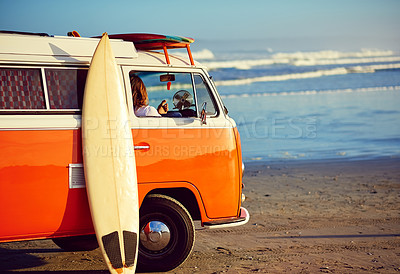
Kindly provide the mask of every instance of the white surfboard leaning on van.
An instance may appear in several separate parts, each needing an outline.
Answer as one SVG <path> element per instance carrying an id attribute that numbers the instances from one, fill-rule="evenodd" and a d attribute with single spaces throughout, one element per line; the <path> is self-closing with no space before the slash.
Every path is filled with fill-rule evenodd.
<path id="1" fill-rule="evenodd" d="M 89 204 L 94 227 L 100 248 L 111 273 L 134 273 L 136 265 L 139 229 L 139 212 L 136 167 L 132 136 L 129 126 L 129 116 L 122 81 L 114 57 L 108 35 L 104 34 L 96 49 L 91 62 L 87 76 L 82 111 L 82 123 L 83 157 Z M 107 154 L 98 154 L 99 149 L 111 152 Z"/>

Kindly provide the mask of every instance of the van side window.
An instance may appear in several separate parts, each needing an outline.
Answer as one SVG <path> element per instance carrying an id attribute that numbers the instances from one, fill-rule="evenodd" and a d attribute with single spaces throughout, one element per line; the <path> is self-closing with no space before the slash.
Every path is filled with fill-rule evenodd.
<path id="1" fill-rule="evenodd" d="M 50 109 L 81 109 L 82 105 L 84 88 L 87 74 L 87 70 L 71 69 L 45 69 L 45 74 L 46 78 L 49 101 Z"/>
<path id="2" fill-rule="evenodd" d="M 131 82 L 132 86 L 134 79 L 133 75 L 138 76 L 143 82 L 146 88 L 148 99 L 148 104 L 156 109 L 163 100 L 166 100 L 168 107 L 168 112 L 161 116 L 168 117 L 174 117 L 178 118 L 183 117 L 197 117 L 197 112 L 196 107 L 194 90 L 192 80 L 192 73 L 178 73 L 156 72 L 130 72 Z"/>
<path id="3" fill-rule="evenodd" d="M 0 68 L 0 109 L 46 109 L 44 94 L 42 85 L 40 69 L 28 69 Z"/>
<path id="4" fill-rule="evenodd" d="M 200 108 L 202 107 L 204 103 L 207 103 L 206 108 L 206 114 L 208 115 L 215 116 L 218 114 L 215 102 L 207 85 L 204 81 L 202 77 L 200 75 L 196 74 L 195 76 L 194 74 L 194 79 L 197 97 L 197 102 Z"/>

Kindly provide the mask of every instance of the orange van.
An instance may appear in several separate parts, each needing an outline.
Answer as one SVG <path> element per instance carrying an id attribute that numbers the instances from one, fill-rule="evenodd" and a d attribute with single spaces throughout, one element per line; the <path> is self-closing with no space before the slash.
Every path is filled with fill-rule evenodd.
<path id="1" fill-rule="evenodd" d="M 242 181 L 243 169 L 240 138 L 235 122 L 231 119 L 204 66 L 185 56 L 168 56 L 168 52 L 158 52 L 136 49 L 134 43 L 113 38 L 111 42 L 125 90 L 136 157 L 140 206 L 140 239 L 138 267 L 145 270 L 164 271 L 175 268 L 187 258 L 193 248 L 195 230 L 194 221 L 198 221 L 203 227 L 216 228 L 246 224 L 249 219 L 248 211 L 240 206 L 245 197 L 242 193 Z M 99 38 L 57 37 L 39 34 L 1 32 L 0 40 L 0 242 L 51 238 L 60 247 L 67 250 L 90 250 L 97 247 L 86 193 L 82 161 L 81 124 L 81 108 L 86 76 L 91 59 Z M 135 76 L 140 77 L 147 89 L 150 105 L 157 106 L 164 98 L 169 106 L 169 111 L 161 117 L 148 116 L 137 117 L 133 109 L 131 79 Z M 103 151 L 99 148 L 98 154 L 120 153 L 117 151 Z"/>

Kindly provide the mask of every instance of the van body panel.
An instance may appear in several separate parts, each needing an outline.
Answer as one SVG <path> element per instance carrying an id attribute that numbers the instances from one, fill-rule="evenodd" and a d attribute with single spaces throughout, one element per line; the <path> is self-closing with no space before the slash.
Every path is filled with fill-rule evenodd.
<path id="1" fill-rule="evenodd" d="M 27 55 L 38 56 L 35 58 L 39 58 L 42 56 L 51 56 L 56 58 L 61 56 L 68 57 L 87 57 L 91 58 L 100 40 L 99 38 L 66 37 L 58 36 L 54 37 L 22 35 L 4 34 L 0 34 L 0 51 L 2 54 L 17 55 Z M 138 54 L 133 43 L 125 42 L 121 40 L 111 39 L 111 45 L 116 58 L 137 58 Z"/>
<path id="2" fill-rule="evenodd" d="M 220 218 L 237 216 L 240 203 L 240 185 L 238 179 L 236 184 L 232 184 L 239 175 L 238 161 L 234 139 L 234 133 L 232 128 L 214 128 L 206 130 L 192 128 L 194 129 L 159 129 L 137 130 L 133 131 L 135 142 L 148 144 L 151 148 L 146 151 L 138 151 L 136 154 L 138 182 L 157 182 L 161 176 L 165 182 L 174 181 L 187 181 L 196 186 L 200 193 L 206 209 L 207 218 Z"/>
<path id="3" fill-rule="evenodd" d="M 0 33 L 0 64 L 30 64 L 35 65 L 39 64 L 60 65 L 66 66 L 77 65 L 89 65 L 93 54 L 100 39 L 96 38 L 60 37 L 41 37 L 25 35 L 17 35 Z M 143 51 L 138 52 L 132 42 L 128 42 L 117 39 L 110 39 L 114 54 L 118 65 L 141 65 L 151 67 L 157 66 L 162 67 L 169 67 L 163 54 L 157 52 Z M 191 67 L 190 60 L 185 57 L 170 55 L 170 66 L 179 67 Z M 198 62 L 194 62 L 196 67 L 203 67 Z"/>
<path id="4" fill-rule="evenodd" d="M 82 163 L 81 129 L 68 130 L 42 128 L 26 130 L 0 130 L 0 209 L 0 220 L 6 220 L 0 228 L 0 241 L 6 240 L 49 237 L 68 234 L 91 234 L 93 230 L 85 189 L 71 189 L 68 183 L 69 165 Z M 148 151 L 136 150 L 136 156 L 140 203 L 148 193 L 155 189 L 184 187 L 190 189 L 197 199 L 203 222 L 221 218 L 229 218 L 237 216 L 240 204 L 240 182 L 232 184 L 240 175 L 239 160 L 237 154 L 233 128 L 216 127 L 205 129 L 198 128 L 144 129 L 133 129 L 134 145 L 145 143 L 151 145 Z M 114 152 L 98 150 L 101 154 Z M 221 156 L 230 160 L 221 162 Z"/>
<path id="5" fill-rule="evenodd" d="M 31 238 L 33 234 L 42 237 L 47 237 L 61 233 L 86 234 L 93 230 L 85 189 L 69 189 L 69 163 L 82 163 L 82 154 L 80 130 L 22 130 L 14 131 L 0 131 L 0 209 L 0 218 L 2 222 L 0 233 L 2 240 L 14 237 Z"/>

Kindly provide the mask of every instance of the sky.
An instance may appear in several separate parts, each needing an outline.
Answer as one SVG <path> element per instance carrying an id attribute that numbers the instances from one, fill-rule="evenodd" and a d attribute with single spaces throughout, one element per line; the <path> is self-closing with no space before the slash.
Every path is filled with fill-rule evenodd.
<path id="1" fill-rule="evenodd" d="M 192 37 L 204 45 L 216 45 L 222 41 L 242 41 L 241 46 L 248 46 L 250 41 L 263 41 L 263 46 L 280 47 L 284 49 L 296 48 L 346 49 L 363 47 L 400 50 L 400 0 L 335 0 L 331 1 L 317 0 L 201 0 L 194 1 L 186 0 L 153 0 L 149 1 L 121 0 L 0 0 L 0 30 L 10 30 L 48 33 L 52 35 L 65 35 L 69 31 L 76 30 L 83 36 L 93 36 L 100 35 L 104 32 L 113 33 L 124 33 L 135 32 L 177 35 Z"/>

